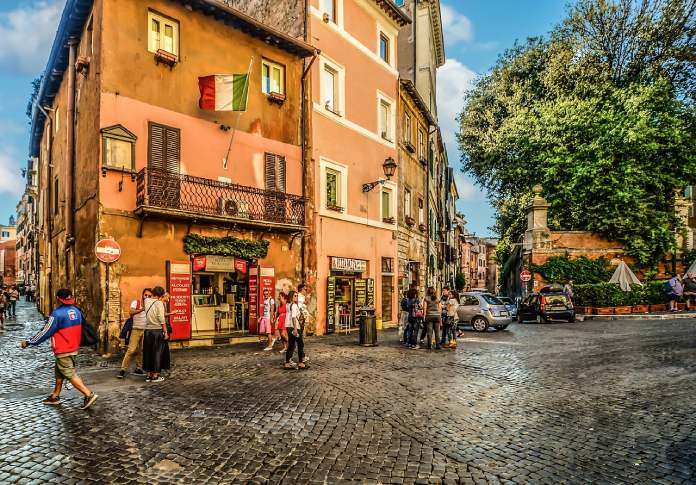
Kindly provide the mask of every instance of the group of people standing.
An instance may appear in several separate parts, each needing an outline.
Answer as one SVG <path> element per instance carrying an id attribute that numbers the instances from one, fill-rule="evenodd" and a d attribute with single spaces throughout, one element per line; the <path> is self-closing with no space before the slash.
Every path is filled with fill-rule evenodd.
<path id="1" fill-rule="evenodd" d="M 285 354 L 285 360 L 283 365 L 284 369 L 295 369 L 295 364 L 292 359 L 296 348 L 298 355 L 298 361 L 296 365 L 298 369 L 307 369 L 309 364 L 304 349 L 304 341 L 305 329 L 309 316 L 307 309 L 308 299 L 308 287 L 304 284 L 299 284 L 297 291 L 280 292 L 277 305 L 269 289 L 264 289 L 262 307 L 263 307 L 262 316 L 259 323 L 259 334 L 266 335 L 267 345 L 263 351 L 272 351 L 277 340 L 281 340 L 283 344 L 280 354 Z"/>
<path id="2" fill-rule="evenodd" d="M 170 354 L 168 342 L 171 335 L 171 328 L 168 323 L 165 304 L 169 301 L 169 295 L 160 285 L 152 288 L 145 288 L 142 293 L 141 298 L 132 302 L 129 309 L 130 318 L 124 324 L 121 335 L 126 341 L 127 349 L 122 361 L 120 370 L 117 377 L 122 380 L 129 371 L 130 363 L 135 355 L 136 361 L 134 375 L 144 375 L 147 382 L 160 382 L 164 380 L 161 371 L 170 369 Z"/>
<path id="3" fill-rule="evenodd" d="M 681 274 L 677 274 L 671 277 L 664 285 L 669 297 L 669 310 L 673 312 L 679 311 L 677 304 L 680 300 L 684 299 L 686 304 L 686 309 L 691 311 L 694 307 L 694 303 L 696 300 L 696 277 L 693 272 L 688 272 L 685 277 Z"/>
<path id="4" fill-rule="evenodd" d="M 429 287 L 426 292 L 425 298 L 421 299 L 416 288 L 408 289 L 401 302 L 402 315 L 400 332 L 403 336 L 402 341 L 403 345 L 409 348 L 416 349 L 424 348 L 438 350 L 442 348 L 454 349 L 457 345 L 458 327 L 457 309 L 459 305 L 459 296 L 456 291 L 447 287 L 443 288 L 442 294 L 438 296 L 435 287 Z"/>
<path id="5" fill-rule="evenodd" d="M 4 331 L 4 325 L 5 319 L 12 319 L 16 318 L 16 306 L 20 296 L 19 290 L 15 284 L 10 286 L 4 285 L 0 292 L 0 331 Z"/>

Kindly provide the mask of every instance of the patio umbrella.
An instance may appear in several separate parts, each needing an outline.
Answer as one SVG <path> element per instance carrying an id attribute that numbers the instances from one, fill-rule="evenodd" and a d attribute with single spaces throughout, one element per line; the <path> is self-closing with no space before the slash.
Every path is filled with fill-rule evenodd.
<path id="1" fill-rule="evenodd" d="M 692 264 L 687 271 L 687 273 L 691 272 L 692 273 L 696 273 L 696 259 Z"/>
<path id="2" fill-rule="evenodd" d="M 609 283 L 615 283 L 619 285 L 623 291 L 627 292 L 631 290 L 631 284 L 637 284 L 642 285 L 642 284 L 628 266 L 625 262 L 621 261 L 611 278 Z"/>

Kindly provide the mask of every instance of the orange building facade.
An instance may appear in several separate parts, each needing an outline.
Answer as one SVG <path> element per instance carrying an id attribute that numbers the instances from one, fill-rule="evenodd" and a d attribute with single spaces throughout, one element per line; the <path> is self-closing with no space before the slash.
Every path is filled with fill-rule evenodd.
<path id="1" fill-rule="evenodd" d="M 361 307 L 374 307 L 377 318 L 386 324 L 397 320 L 395 287 L 397 283 L 397 207 L 398 193 L 396 176 L 387 177 L 388 166 L 397 160 L 397 124 L 398 102 L 397 38 L 399 28 L 410 20 L 391 2 L 368 0 L 310 0 L 307 40 L 322 52 L 312 68 L 311 117 L 309 132 L 314 173 L 314 219 L 310 234 L 310 244 L 316 264 L 316 270 L 310 282 L 316 291 L 310 307 L 316 315 L 316 329 L 319 334 L 347 330 L 357 325 Z"/>

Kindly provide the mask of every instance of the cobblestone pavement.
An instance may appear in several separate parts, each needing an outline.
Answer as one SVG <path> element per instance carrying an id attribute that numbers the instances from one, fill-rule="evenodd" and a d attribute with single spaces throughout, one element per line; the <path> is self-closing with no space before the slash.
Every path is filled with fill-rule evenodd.
<path id="1" fill-rule="evenodd" d="M 21 351 L 18 342 L 38 328 L 38 323 L 9 328 L 0 338 L 0 483 L 428 483 L 581 484 L 696 483 L 696 320 L 611 322 L 509 326 L 507 331 L 482 334 L 467 332 L 456 351 L 417 351 L 400 348 L 394 331 L 380 334 L 381 345 L 373 349 L 355 346 L 356 335 L 308 340 L 312 368 L 307 371 L 282 371 L 278 352 L 270 355 L 254 345 L 173 352 L 174 369 L 167 381 L 153 385 L 131 376 L 123 382 L 115 379 L 116 365 L 89 354 L 80 356 L 82 377 L 102 396 L 88 412 L 79 411 L 79 395 L 73 390 L 64 393 L 63 405 L 53 408 L 39 403 L 52 386 L 52 357 L 47 346 Z M 23 304 L 18 321 L 38 321 L 38 314 Z"/>

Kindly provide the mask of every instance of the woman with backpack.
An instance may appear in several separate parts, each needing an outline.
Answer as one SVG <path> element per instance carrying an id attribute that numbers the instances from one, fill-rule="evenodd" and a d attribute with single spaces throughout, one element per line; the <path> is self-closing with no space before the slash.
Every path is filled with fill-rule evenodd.
<path id="1" fill-rule="evenodd" d="M 442 305 L 440 300 L 437 296 L 436 291 L 434 287 L 428 287 L 427 294 L 425 301 L 425 323 L 427 331 L 427 349 L 432 349 L 433 333 L 435 338 L 436 348 L 437 350 L 441 349 L 440 340 L 440 332 L 442 309 Z"/>
<path id="2" fill-rule="evenodd" d="M 423 305 L 419 298 L 418 290 L 415 288 L 411 288 L 408 293 L 407 305 L 408 317 L 408 325 L 406 334 L 406 341 L 409 348 L 415 349 L 419 349 L 418 336 L 423 316 Z"/>
<path id="3" fill-rule="evenodd" d="M 167 325 L 166 316 L 165 304 L 168 300 L 169 296 L 162 287 L 157 286 L 152 289 L 152 298 L 145 299 L 144 306 L 145 318 L 146 322 L 143 340 L 143 370 L 147 373 L 146 382 L 160 382 L 165 379 L 161 375 L 161 370 L 170 368 L 170 358 L 168 342 L 170 331 Z"/>
<path id="4" fill-rule="evenodd" d="M 288 346 L 285 359 L 284 369 L 293 369 L 294 367 L 291 361 L 296 346 L 298 353 L 298 369 L 307 369 L 308 367 L 305 361 L 304 344 L 303 335 L 304 337 L 304 321 L 300 307 L 298 303 L 298 292 L 291 291 L 288 298 L 290 302 L 288 310 L 288 317 L 289 321 L 286 325 L 286 330 L 288 334 Z"/>

